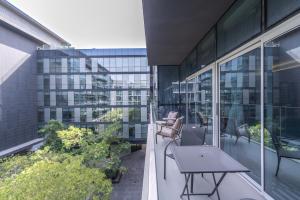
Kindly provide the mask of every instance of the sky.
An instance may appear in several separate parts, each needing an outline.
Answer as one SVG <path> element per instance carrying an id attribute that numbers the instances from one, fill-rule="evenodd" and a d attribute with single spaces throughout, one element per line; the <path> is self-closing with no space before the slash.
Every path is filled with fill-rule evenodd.
<path id="1" fill-rule="evenodd" d="M 10 0 L 8 1 L 36 20 L 63 38 L 77 48 L 145 48 L 145 38 L 142 5 L 142 0 Z"/>

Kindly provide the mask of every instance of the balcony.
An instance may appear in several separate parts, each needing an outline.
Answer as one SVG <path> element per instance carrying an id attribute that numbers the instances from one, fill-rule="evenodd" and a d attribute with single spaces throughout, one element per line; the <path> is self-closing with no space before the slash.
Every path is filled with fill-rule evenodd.
<path id="1" fill-rule="evenodd" d="M 144 176 L 143 195 L 143 200 L 150 199 L 158 199 L 163 200 L 174 199 L 180 199 L 180 195 L 184 187 L 185 182 L 183 173 L 181 175 L 174 159 L 167 158 L 167 166 L 166 181 L 163 177 L 163 154 L 165 146 L 170 140 L 159 137 L 156 145 L 154 139 L 156 128 L 155 124 L 150 124 L 148 127 L 148 136 Z M 261 200 L 265 199 L 255 187 L 248 181 L 244 178 L 243 174 L 228 174 L 219 187 L 219 192 L 221 199 L 229 200 L 252 199 Z M 202 178 L 200 174 L 194 176 L 194 191 L 199 192 L 205 192 L 213 190 L 213 179 L 211 175 L 207 174 Z M 212 197 L 200 196 L 193 197 L 190 199 L 199 199 L 203 200 L 208 199 L 217 199 L 216 192 Z M 187 199 L 187 197 L 183 197 L 183 199 Z M 216 177 L 218 180 L 219 176 Z"/>

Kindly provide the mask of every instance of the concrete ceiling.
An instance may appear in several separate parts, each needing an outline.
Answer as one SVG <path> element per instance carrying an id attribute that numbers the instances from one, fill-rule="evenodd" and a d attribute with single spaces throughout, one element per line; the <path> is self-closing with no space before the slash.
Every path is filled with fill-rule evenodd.
<path id="1" fill-rule="evenodd" d="M 235 0 L 143 0 L 143 9 L 148 59 L 149 65 L 179 65 L 187 55 L 207 32 L 217 21 Z"/>

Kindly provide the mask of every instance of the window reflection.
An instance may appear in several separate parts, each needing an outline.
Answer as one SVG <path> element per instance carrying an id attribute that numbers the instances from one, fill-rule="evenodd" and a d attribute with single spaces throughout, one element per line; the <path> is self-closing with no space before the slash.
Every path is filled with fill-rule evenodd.
<path id="1" fill-rule="evenodd" d="M 210 71 L 205 72 L 186 82 L 187 92 L 184 93 L 188 95 L 188 125 L 191 126 L 199 126 L 199 127 L 203 126 L 207 127 L 207 130 L 205 140 L 205 144 L 212 144 L 212 87 L 212 70 L 208 70 Z"/>
<path id="2" fill-rule="evenodd" d="M 252 171 L 248 174 L 257 182 L 260 183 L 260 171 L 261 167 L 260 158 L 260 108 L 260 58 L 260 49 L 258 48 L 219 66 L 220 67 L 220 119 L 221 141 L 221 148 Z"/>
<path id="3" fill-rule="evenodd" d="M 265 158 L 265 187 L 267 192 L 276 199 L 293 199 L 300 196 L 300 174 L 298 173 L 300 169 L 300 117 L 300 58 L 300 30 L 297 29 L 291 32 L 265 44 L 265 55 L 264 59 L 265 65 L 264 71 L 265 75 L 265 108 L 264 112 L 265 130 L 264 152 Z"/>

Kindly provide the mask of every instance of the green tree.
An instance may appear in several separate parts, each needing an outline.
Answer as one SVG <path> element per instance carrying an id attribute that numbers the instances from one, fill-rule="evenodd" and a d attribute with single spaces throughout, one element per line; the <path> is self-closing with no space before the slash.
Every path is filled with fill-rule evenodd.
<path id="1" fill-rule="evenodd" d="M 82 128 L 78 128 L 73 126 L 70 126 L 68 129 L 57 131 L 57 136 L 61 141 L 63 150 L 68 152 L 72 152 L 75 153 L 80 150 L 81 147 L 88 144 L 86 144 L 93 134 L 93 132 L 89 129 Z"/>
<path id="2" fill-rule="evenodd" d="M 60 139 L 58 138 L 57 133 L 59 131 L 64 129 L 65 128 L 63 124 L 61 122 L 54 120 L 50 120 L 43 128 L 39 130 L 39 132 L 43 137 L 44 135 L 45 139 L 44 144 L 51 147 L 52 150 L 59 150 L 62 148 L 62 144 Z"/>
<path id="3" fill-rule="evenodd" d="M 79 156 L 72 156 L 62 162 L 57 162 L 49 160 L 45 160 L 39 161 L 27 168 L 18 175 L 4 179 L 0 184 L 0 199 L 11 200 L 15 200 L 19 199 L 26 200 L 40 200 L 44 199 L 51 200 L 82 200 L 86 199 L 91 200 L 99 199 L 104 200 L 108 200 L 112 189 L 111 182 L 106 179 L 104 174 L 99 170 L 95 168 L 88 168 L 82 165 L 82 158 Z"/>

